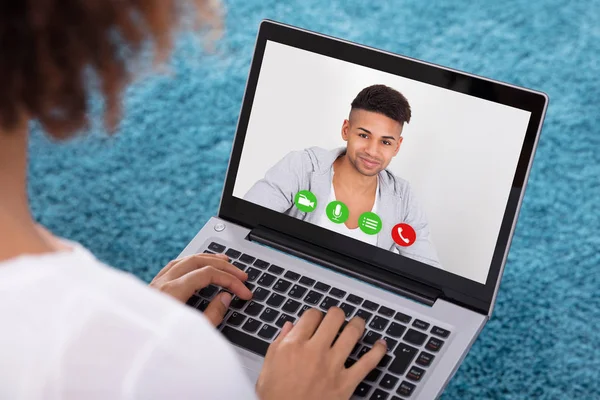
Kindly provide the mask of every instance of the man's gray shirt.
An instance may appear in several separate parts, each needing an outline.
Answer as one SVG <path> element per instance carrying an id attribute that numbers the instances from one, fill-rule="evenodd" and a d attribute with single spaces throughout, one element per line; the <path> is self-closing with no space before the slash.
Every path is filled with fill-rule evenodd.
<path id="1" fill-rule="evenodd" d="M 320 200 L 329 198 L 333 174 L 333 163 L 346 149 L 340 148 L 330 151 L 317 147 L 312 147 L 304 150 L 291 152 L 267 171 L 264 178 L 256 182 L 245 195 L 243 199 L 313 224 L 318 224 L 319 218 L 327 206 L 324 201 L 318 201 L 316 210 L 309 213 L 303 212 L 294 206 L 294 196 L 301 190 L 309 190 Z M 387 170 L 379 172 L 379 194 L 380 198 L 377 212 L 383 223 L 382 229 L 377 236 L 377 247 L 392 251 L 396 248 L 399 254 L 442 269 L 436 251 L 429 237 L 430 233 L 425 214 L 417 202 L 408 182 L 395 176 Z M 393 227 L 398 223 L 407 223 L 416 231 L 416 241 L 409 247 L 398 246 L 393 240 L 391 234 Z"/>

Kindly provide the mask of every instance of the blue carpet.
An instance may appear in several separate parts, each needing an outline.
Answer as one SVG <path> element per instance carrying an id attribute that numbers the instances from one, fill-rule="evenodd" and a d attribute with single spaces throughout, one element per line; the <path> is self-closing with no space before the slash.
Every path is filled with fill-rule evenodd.
<path id="1" fill-rule="evenodd" d="M 547 92 L 551 101 L 494 315 L 444 394 L 442 399 L 600 399 L 600 337 L 597 323 L 600 319 L 600 199 L 600 1 L 547 1 L 513 0 L 499 2 L 467 1 L 459 2 L 418 0 L 366 2 L 360 0 L 328 1 L 305 0 L 292 2 L 228 0 L 227 33 L 220 45 L 220 56 L 202 56 L 197 46 L 183 37 L 172 61 L 176 77 L 148 76 L 131 87 L 126 96 L 126 117 L 117 136 L 109 139 L 97 127 L 86 137 L 64 145 L 53 144 L 34 129 L 31 142 L 30 193 L 35 217 L 57 234 L 82 242 L 104 261 L 148 281 L 166 262 L 175 257 L 217 208 L 258 24 L 262 18 L 271 18 L 398 53 Z"/>

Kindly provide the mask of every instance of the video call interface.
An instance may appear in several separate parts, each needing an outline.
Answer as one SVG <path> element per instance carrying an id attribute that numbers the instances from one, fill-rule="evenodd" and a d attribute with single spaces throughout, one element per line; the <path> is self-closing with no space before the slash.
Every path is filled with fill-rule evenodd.
<path id="1" fill-rule="evenodd" d="M 233 194 L 239 198 L 399 255 L 436 267 L 481 283 L 485 283 L 529 119 L 529 112 L 273 42 L 268 42 L 262 64 Z"/>

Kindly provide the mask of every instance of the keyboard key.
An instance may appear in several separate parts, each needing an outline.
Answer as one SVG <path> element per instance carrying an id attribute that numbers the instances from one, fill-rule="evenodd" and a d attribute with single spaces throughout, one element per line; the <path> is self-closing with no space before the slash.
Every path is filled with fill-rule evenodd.
<path id="1" fill-rule="evenodd" d="M 199 291 L 199 295 L 207 299 L 209 299 L 211 298 L 217 293 L 218 289 L 217 287 L 213 285 L 210 285 L 204 288 Z"/>
<path id="2" fill-rule="evenodd" d="M 246 272 L 248 275 L 247 282 L 252 282 L 254 281 L 260 276 L 261 272 L 260 270 L 252 267 L 249 267 L 246 271 Z"/>
<path id="3" fill-rule="evenodd" d="M 255 261 L 255 257 L 251 256 L 247 254 L 243 254 L 239 259 L 239 261 L 245 264 L 249 264 L 250 265 Z"/>
<path id="4" fill-rule="evenodd" d="M 204 250 L 203 253 L 206 254 L 216 254 L 213 252 L 208 250 Z"/>
<path id="5" fill-rule="evenodd" d="M 234 261 L 232 264 L 239 269 L 243 271 L 245 270 L 247 266 L 246 265 L 241 263 L 237 261 Z"/>
<path id="6" fill-rule="evenodd" d="M 258 336 L 259 336 L 266 339 L 272 339 L 275 334 L 276 334 L 277 330 L 278 329 L 274 327 L 267 324 L 264 324 L 260 330 L 258 332 Z"/>
<path id="7" fill-rule="evenodd" d="M 293 314 L 296 312 L 301 305 L 301 303 L 292 299 L 288 299 L 282 308 L 282 310 L 288 313 Z"/>
<path id="8" fill-rule="evenodd" d="M 295 322 L 296 318 L 293 317 L 284 313 L 282 313 L 276 323 L 277 326 L 281 328 L 282 328 L 285 323 L 285 322 L 289 321 L 293 323 Z"/>
<path id="9" fill-rule="evenodd" d="M 230 304 L 230 308 L 236 309 L 240 309 L 244 307 L 246 305 L 247 301 L 248 300 L 243 300 L 238 297 L 234 297 Z"/>
<path id="10" fill-rule="evenodd" d="M 392 322 L 392 323 L 388 328 L 386 332 L 387 335 L 398 338 L 402 336 L 402 335 L 406 329 L 406 327 L 395 322 Z"/>
<path id="11" fill-rule="evenodd" d="M 389 320 L 379 316 L 375 316 L 369 325 L 370 328 L 376 330 L 381 331 L 386 328 L 386 327 L 389 322 Z"/>
<path id="12" fill-rule="evenodd" d="M 373 369 L 365 378 L 364 380 L 370 382 L 376 382 L 380 375 L 381 375 L 382 371 L 377 369 Z"/>
<path id="13" fill-rule="evenodd" d="M 243 283 L 245 284 L 244 285 L 251 291 L 253 291 L 255 287 L 255 285 L 247 281 Z"/>
<path id="14" fill-rule="evenodd" d="M 379 304 L 373 302 L 368 300 L 365 300 L 362 306 L 367 309 L 370 310 L 375 311 L 379 308 Z"/>
<path id="15" fill-rule="evenodd" d="M 273 273 L 277 275 L 281 275 L 283 273 L 284 269 L 276 265 L 271 265 L 268 270 L 268 271 Z"/>
<path id="16" fill-rule="evenodd" d="M 382 305 L 379 309 L 378 313 L 388 317 L 393 317 L 395 312 L 395 311 L 390 308 L 383 306 Z"/>
<path id="17" fill-rule="evenodd" d="M 327 292 L 328 292 L 331 287 L 331 286 L 321 282 L 317 282 L 314 287 L 316 287 L 314 288 L 320 291 Z"/>
<path id="18" fill-rule="evenodd" d="M 355 390 L 354 393 L 355 396 L 360 397 L 366 397 L 371 389 L 372 387 L 369 385 L 363 382 L 361 382 Z"/>
<path id="19" fill-rule="evenodd" d="M 372 345 L 379 339 L 383 336 L 382 335 L 376 332 L 372 331 L 368 331 L 365 335 L 363 339 L 363 342 L 367 344 Z"/>
<path id="20" fill-rule="evenodd" d="M 208 246 L 208 249 L 213 251 L 217 253 L 222 253 L 225 249 L 226 247 L 223 245 L 213 242 Z"/>
<path id="21" fill-rule="evenodd" d="M 416 365 L 417 364 L 424 367 L 428 367 L 432 362 L 435 357 L 435 356 L 426 352 L 422 351 L 416 361 Z"/>
<path id="22" fill-rule="evenodd" d="M 358 359 L 362 358 L 365 354 L 371 350 L 371 347 L 367 346 L 363 346 L 358 353 L 357 356 Z"/>
<path id="23" fill-rule="evenodd" d="M 350 318 L 354 312 L 356 308 L 346 303 L 342 303 L 340 307 L 344 312 L 346 316 L 346 318 Z"/>
<path id="24" fill-rule="evenodd" d="M 226 321 L 228 325 L 237 326 L 241 325 L 247 317 L 237 312 L 233 312 Z"/>
<path id="25" fill-rule="evenodd" d="M 330 307 L 337 306 L 339 303 L 339 301 L 328 296 L 326 296 L 324 300 L 321 302 L 320 307 L 325 310 L 329 310 Z"/>
<path id="26" fill-rule="evenodd" d="M 437 338 L 431 337 L 427 343 L 425 347 L 427 349 L 431 351 L 436 352 L 441 348 L 444 343 L 445 342 Z"/>
<path id="27" fill-rule="evenodd" d="M 225 253 L 226 255 L 232 259 L 236 259 L 239 258 L 242 253 L 234 249 L 230 248 Z"/>
<path id="28" fill-rule="evenodd" d="M 409 329 L 406 334 L 405 334 L 403 339 L 408 342 L 419 346 L 423 344 L 425 341 L 427 337 L 427 335 L 417 331 L 413 329 Z"/>
<path id="29" fill-rule="evenodd" d="M 360 297 L 352 294 L 349 294 L 346 300 L 351 303 L 357 305 L 359 305 L 363 302 L 363 298 Z"/>
<path id="30" fill-rule="evenodd" d="M 256 338 L 238 330 L 230 327 L 229 326 L 225 326 L 222 331 L 223 334 L 228 340 L 234 344 L 252 352 L 260 355 L 264 357 L 268 349 L 269 343 L 260 339 Z"/>
<path id="31" fill-rule="evenodd" d="M 195 307 L 198 302 L 201 299 L 195 294 L 191 296 L 186 303 L 186 305 L 193 307 Z"/>
<path id="32" fill-rule="evenodd" d="M 443 338 L 447 338 L 449 336 L 450 332 L 450 331 L 444 329 L 436 326 L 435 326 L 431 329 L 431 333 L 437 336 L 439 336 Z"/>
<path id="33" fill-rule="evenodd" d="M 257 259 L 254 263 L 253 265 L 259 268 L 264 270 L 265 269 L 271 264 L 267 262 L 259 259 Z"/>
<path id="34" fill-rule="evenodd" d="M 278 317 L 280 313 L 277 311 L 271 308 L 267 307 L 262 314 L 261 313 L 260 319 L 266 322 L 273 322 Z"/>
<path id="35" fill-rule="evenodd" d="M 274 275 L 269 274 L 265 272 L 265 273 L 262 274 L 260 278 L 257 282 L 257 284 L 262 286 L 267 287 L 271 286 L 272 284 L 275 280 L 276 279 Z"/>
<path id="36" fill-rule="evenodd" d="M 253 316 L 257 316 L 264 308 L 265 307 L 261 304 L 257 303 L 254 301 L 250 301 L 250 302 L 244 311 L 246 315 Z"/>
<path id="37" fill-rule="evenodd" d="M 253 298 L 251 299 L 258 301 L 264 301 L 271 292 L 270 291 L 266 289 L 261 287 L 257 287 L 253 294 Z"/>
<path id="38" fill-rule="evenodd" d="M 273 288 L 273 290 L 283 293 L 285 293 L 291 285 L 291 282 L 288 281 L 283 279 L 279 279 L 276 283 Z"/>
<path id="39" fill-rule="evenodd" d="M 305 302 L 309 304 L 314 305 L 318 304 L 321 299 L 323 296 L 323 295 L 319 293 L 312 290 L 308 293 L 308 294 L 304 299 Z"/>
<path id="40" fill-rule="evenodd" d="M 375 389 L 375 390 L 372 395 L 371 394 L 370 400 L 387 400 L 387 399 L 389 396 L 389 394 L 380 389 Z"/>
<path id="41" fill-rule="evenodd" d="M 358 342 L 353 348 L 352 353 L 351 351 L 350 355 L 356 355 L 358 351 L 361 347 L 361 346 Z"/>
<path id="42" fill-rule="evenodd" d="M 276 293 L 273 293 L 269 298 L 267 301 L 267 304 L 271 306 L 276 308 L 280 306 L 283 302 L 285 299 L 285 297 L 280 295 Z"/>
<path id="43" fill-rule="evenodd" d="M 300 278 L 300 274 L 296 273 L 292 271 L 287 271 L 284 276 L 284 277 L 293 281 L 296 281 Z"/>
<path id="44" fill-rule="evenodd" d="M 386 389 L 391 390 L 395 387 L 399 380 L 398 378 L 392 375 L 388 374 L 386 374 L 382 379 L 380 383 L 379 384 L 380 386 Z"/>
<path id="45" fill-rule="evenodd" d="M 413 366 L 407 374 L 406 376 L 407 378 L 416 382 L 420 381 L 425 372 L 426 371 L 418 367 Z"/>
<path id="46" fill-rule="evenodd" d="M 300 283 L 309 287 L 312 287 L 315 283 L 316 282 L 314 279 L 304 276 L 300 279 L 299 283 Z"/>
<path id="47" fill-rule="evenodd" d="M 249 318 L 243 326 L 242 329 L 248 332 L 253 332 L 257 331 L 262 324 L 261 322 L 255 319 L 251 318 Z"/>
<path id="48" fill-rule="evenodd" d="M 417 319 L 415 319 L 412 325 L 420 329 L 427 330 L 430 325 L 430 324 L 421 320 Z"/>
<path id="49" fill-rule="evenodd" d="M 298 285 L 294 285 L 288 294 L 290 297 L 299 299 L 302 298 L 307 291 L 307 289 L 303 287 Z"/>
<path id="50" fill-rule="evenodd" d="M 336 288 L 332 288 L 329 294 L 335 297 L 342 298 L 346 295 L 346 292 L 340 289 Z"/>
<path id="51" fill-rule="evenodd" d="M 397 312 L 394 318 L 396 320 L 403 323 L 409 323 L 412 318 L 412 317 L 409 316 L 400 312 Z"/>
<path id="52" fill-rule="evenodd" d="M 201 311 L 205 311 L 205 310 L 209 304 L 209 301 L 205 299 L 202 299 L 196 306 L 195 308 Z"/>
<path id="53" fill-rule="evenodd" d="M 409 397 L 412 393 L 414 390 L 416 386 L 413 384 L 409 382 L 405 381 L 403 381 L 398 388 L 397 393 L 398 394 L 404 397 Z"/>
<path id="54" fill-rule="evenodd" d="M 349 358 L 345 361 L 344 367 L 345 365 L 345 368 L 349 368 L 355 364 L 356 360 Z"/>
<path id="55" fill-rule="evenodd" d="M 359 309 L 356 313 L 356 315 L 354 315 L 364 319 L 366 323 L 368 323 L 372 315 L 372 313 L 366 311 L 361 309 Z"/>
<path id="56" fill-rule="evenodd" d="M 378 367 L 383 368 L 387 367 L 387 366 L 390 362 L 392 360 L 391 356 L 390 356 L 386 354 L 381 360 L 378 365 Z"/>
<path id="57" fill-rule="evenodd" d="M 418 350 L 416 348 L 409 346 L 404 343 L 400 343 L 394 352 L 395 357 L 392 363 L 389 367 L 389 371 L 395 374 L 403 375 L 404 373 L 415 357 Z"/>
<path id="58" fill-rule="evenodd" d="M 396 346 L 398 343 L 398 341 L 390 338 L 386 336 L 386 337 L 382 338 L 386 341 L 387 345 L 388 351 L 393 351 Z"/>
<path id="59" fill-rule="evenodd" d="M 299 312 L 298 311 L 298 316 L 301 317 L 305 311 L 309 310 L 311 307 L 307 305 L 302 305 L 302 306 Z"/>

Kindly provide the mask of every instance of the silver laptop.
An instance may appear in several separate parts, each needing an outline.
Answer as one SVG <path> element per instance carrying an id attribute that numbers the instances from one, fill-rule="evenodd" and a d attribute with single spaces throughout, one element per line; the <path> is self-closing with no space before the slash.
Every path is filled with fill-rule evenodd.
<path id="1" fill-rule="evenodd" d="M 353 399 L 433 399 L 439 397 L 491 316 L 548 101 L 545 94 L 371 48 L 271 21 L 261 22 L 218 214 L 209 220 L 179 256 L 205 252 L 228 254 L 235 266 L 247 272 L 254 297 L 250 302 L 235 298 L 223 323 L 217 328 L 237 347 L 250 378 L 257 379 L 267 348 L 287 320 L 294 322 L 309 308 L 340 307 L 349 319 L 357 315 L 368 321 L 365 334 L 346 362 L 349 367 L 381 337 L 388 341 L 388 354 L 357 388 Z M 202 311 L 221 288 L 209 286 L 190 298 L 188 305 Z"/>

